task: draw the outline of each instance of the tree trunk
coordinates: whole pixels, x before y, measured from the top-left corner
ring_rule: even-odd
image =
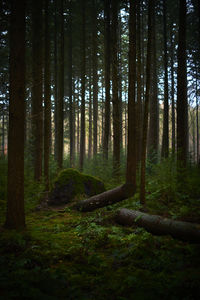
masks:
[[[110,56],[111,53],[110,48],[110,0],[104,0],[104,10],[105,30],[104,44],[105,52],[104,50],[105,56],[104,60],[105,62],[105,114],[104,135],[104,139],[103,154],[105,159],[108,160],[108,149],[110,129],[110,67],[111,63]]]
[[[44,81],[44,173],[46,184],[46,189],[49,190],[49,159],[50,155],[51,137],[51,85],[50,64],[50,43],[49,22],[49,0],[45,0],[45,60]]]
[[[91,197],[85,200],[78,202],[75,206],[78,210],[83,211],[92,211],[96,209],[116,203],[126,199],[132,196],[134,192],[132,184],[125,184],[116,188],[102,193]]]
[[[178,59],[177,82],[177,154],[178,170],[180,176],[182,172],[181,170],[186,167],[187,163],[188,149],[188,114],[187,91],[187,77],[186,54],[186,0],[180,0],[179,3],[180,8],[179,9],[179,30],[178,53]],[[181,176],[182,177],[185,175]]]
[[[96,156],[97,154],[97,139],[98,125],[97,127],[98,121],[98,76],[97,72],[98,68],[98,64],[97,49],[98,49],[97,42],[97,29],[98,31],[97,24],[97,20],[96,1],[94,0],[92,2],[92,23],[93,21],[92,30],[92,65],[93,77],[92,75],[93,81],[93,155]]]
[[[89,129],[88,146],[88,159],[91,159],[92,155],[92,95],[91,80],[92,82],[91,77],[91,55],[90,53],[89,60]]]
[[[55,161],[57,160],[57,156],[58,156],[57,150],[58,140],[57,141],[58,135],[58,75],[57,77],[58,69],[58,45],[57,47],[58,40],[57,36],[58,31],[58,27],[57,8],[57,0],[55,0],[54,3],[54,45],[54,157]]]
[[[200,243],[200,225],[187,222],[177,221],[166,218],[156,215],[150,215],[146,213],[143,213],[139,211],[130,210],[125,208],[121,208],[117,213],[116,219],[118,223],[123,224],[121,225],[136,226],[142,227],[151,233],[157,235],[170,235],[175,238],[185,241],[189,242]]]
[[[112,58],[112,92],[113,114],[113,175],[117,177],[119,176],[120,170],[120,118],[118,90],[118,44],[117,39],[118,17],[118,0],[113,0],[111,1],[112,5]]]
[[[172,125],[172,153],[174,156],[175,152],[175,98],[174,100],[175,94],[175,88],[174,71],[174,44],[173,28],[173,24],[171,24],[171,32],[170,37],[171,35],[170,46],[170,52],[171,72],[171,105],[172,115],[171,119]]]
[[[42,18],[42,11],[43,5],[42,1],[36,1],[32,0],[32,6],[33,8],[32,15],[32,73],[33,71],[32,78],[33,82],[32,93],[32,119],[33,141],[33,150],[34,172],[34,179],[38,181],[41,179],[42,173],[43,144],[43,109],[42,105],[43,99],[42,100],[43,94],[43,76],[42,71],[43,67],[42,46],[42,29],[43,25]]]
[[[10,32],[10,83],[9,90],[10,94],[9,111],[9,125],[8,148],[8,172],[7,195],[7,211],[5,225],[6,228],[20,229],[25,227],[24,196],[24,144],[25,122],[25,4],[25,0],[18,1],[12,0],[11,3]]]
[[[56,144],[57,150],[57,156],[56,160],[58,165],[58,169],[62,169],[63,160],[63,156],[64,132],[63,124],[64,120],[64,23],[63,4],[63,0],[60,0],[59,3],[59,44],[58,63],[59,67],[58,72],[58,94],[57,111],[58,115],[57,116],[57,146]]]
[[[156,27],[155,16],[155,12],[153,9],[152,22],[152,87],[150,103],[150,119],[149,124],[148,145],[148,157],[151,161],[152,163],[156,163],[158,158],[157,155],[158,155],[159,133],[159,110],[158,95],[158,91],[157,80],[158,82],[157,73],[157,60],[156,53],[157,55],[156,36]]]
[[[155,4],[154,0],[149,0],[148,15],[148,34],[147,51],[146,72],[146,84],[145,103],[144,112],[143,129],[142,144],[141,165],[141,171],[140,192],[140,200],[141,204],[145,204],[145,190],[146,164],[146,151],[147,141],[148,121],[148,111],[150,95],[151,70],[151,66],[152,60],[151,62],[152,56],[152,17],[155,5]]]
[[[79,165],[81,172],[83,169],[83,167],[85,155],[85,74],[86,70],[85,61],[85,4],[83,0],[81,0],[81,16],[82,20],[81,29],[81,127],[80,146],[80,158]]]
[[[168,157],[169,153],[169,113],[168,94],[168,63],[167,44],[167,25],[166,6],[166,0],[163,0],[163,25],[164,45],[164,104],[163,123],[163,131],[162,146],[162,150],[161,154],[162,158],[164,158]]]
[[[135,108],[135,92],[136,70],[136,2],[130,1],[129,34],[129,76],[128,99],[128,136],[127,159],[126,182],[132,184],[135,190],[136,184],[136,148],[137,146],[135,141],[136,139],[136,124],[135,117],[136,119]]]
[[[73,167],[74,163],[74,156],[75,152],[74,145],[74,134],[75,136],[74,129],[75,131],[74,124],[74,112],[73,108],[72,91],[72,58],[73,60],[72,53],[72,13],[71,0],[69,3],[69,12],[68,31],[68,39],[69,43],[68,44],[68,78],[69,98],[69,120],[70,140],[70,166]]]

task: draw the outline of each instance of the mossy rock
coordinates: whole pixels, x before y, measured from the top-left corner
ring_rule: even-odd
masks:
[[[58,176],[54,182],[53,188],[51,192],[50,191],[49,199],[48,201],[49,205],[55,205],[66,204],[73,200],[76,196],[81,195],[92,196],[101,193],[105,191],[105,187],[102,181],[95,177],[81,173],[74,169],[71,168],[63,170],[58,174]]]

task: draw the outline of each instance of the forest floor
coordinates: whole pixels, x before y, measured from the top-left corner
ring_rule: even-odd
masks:
[[[27,210],[26,222],[27,228],[24,232],[8,231],[1,228],[0,235],[0,299],[4,300],[13,299],[71,299],[90,300],[107,299],[111,300],[140,299],[200,299],[200,245],[191,244],[179,241],[167,236],[154,236],[141,228],[121,227],[115,221],[115,213],[120,206],[135,209],[141,208],[136,196],[114,205],[88,213],[77,212],[69,206],[58,208],[37,211],[33,208]],[[151,213],[169,214],[168,210],[150,205],[148,209]],[[5,201],[0,201],[1,221],[5,213]],[[195,208],[192,204],[193,218],[195,215]],[[196,219],[200,216],[196,206]]]

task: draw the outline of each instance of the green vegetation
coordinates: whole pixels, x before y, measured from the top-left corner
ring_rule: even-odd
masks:
[[[88,213],[78,212],[68,207],[62,210],[35,210],[42,193],[42,185],[33,183],[27,176],[26,181],[26,207],[27,215],[26,220],[27,230],[22,232],[0,228],[0,281],[1,299],[73,299],[88,300],[115,299],[119,300],[134,299],[200,299],[200,259],[199,254],[200,246],[186,243],[173,239],[169,236],[162,237],[154,236],[140,228],[123,227],[116,224],[114,217],[117,209],[123,207],[134,209],[141,209],[137,193],[131,198],[111,206]],[[176,179],[172,176],[171,169],[172,164],[169,160],[163,162],[151,169],[148,175],[147,196],[147,210],[151,213],[157,213],[179,219],[189,219],[200,223],[200,216],[198,192],[199,186],[198,182],[199,170],[192,168],[188,171],[188,183],[187,194],[179,194],[176,189]],[[0,202],[0,218],[3,226],[6,204],[4,198]],[[73,169],[73,174],[77,173]],[[63,176],[62,171],[59,176]]]

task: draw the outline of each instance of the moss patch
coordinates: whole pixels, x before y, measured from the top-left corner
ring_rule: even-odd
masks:
[[[105,188],[103,182],[98,179],[98,178],[88,175],[81,173],[74,169],[70,168],[68,169],[62,170],[58,175],[54,182],[53,188],[50,194],[49,199],[49,204],[54,205],[67,203],[74,199],[74,198],[79,195],[83,195],[92,196],[101,193],[105,191]]]

